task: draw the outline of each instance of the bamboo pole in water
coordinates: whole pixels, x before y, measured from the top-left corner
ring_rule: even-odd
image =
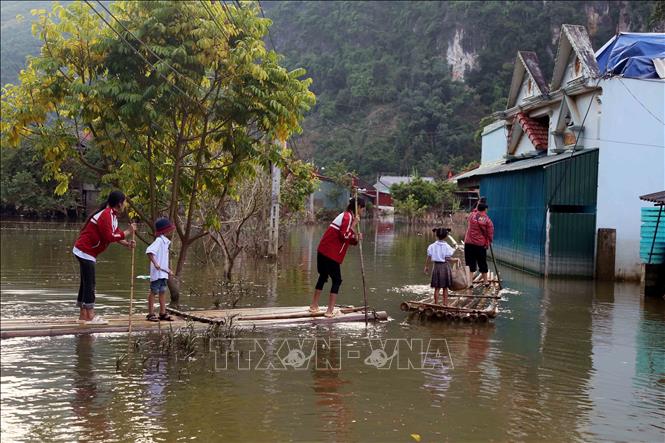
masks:
[[[127,351],[129,355],[131,347],[132,318],[133,310],[134,286],[135,259],[135,248],[136,250],[135,241],[135,233],[133,230],[132,235],[132,242],[133,242],[131,250],[131,269],[130,292],[130,299],[128,321],[128,347]]]
[[[367,328],[368,322],[368,315],[367,308],[368,304],[367,302],[366,285],[364,263],[361,234],[360,231],[360,221],[358,209],[358,189],[356,186],[355,191],[355,214],[357,222],[357,228],[359,251],[361,267],[361,272],[363,288],[363,297],[365,312],[365,325]]]
[[[299,318],[316,317],[320,317],[324,316],[325,312],[317,312],[315,313],[307,311],[308,312],[302,312],[286,313],[280,314],[280,313],[260,315],[238,316],[236,320],[263,320],[282,319]],[[341,308],[340,311],[343,314],[347,314],[361,311],[365,311],[367,317],[367,310],[363,307],[355,307],[353,308]]]
[[[502,285],[500,276],[498,268],[493,250],[492,243],[490,243],[489,246],[496,274],[498,283],[498,286],[500,290],[502,289]]]

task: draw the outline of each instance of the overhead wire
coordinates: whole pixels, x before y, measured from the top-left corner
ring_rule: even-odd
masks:
[[[277,51],[270,32],[270,29],[268,29],[268,37],[272,47],[275,52]],[[264,19],[266,18],[263,7],[260,0],[258,0],[258,3],[261,15]]]
[[[545,206],[546,211],[543,215],[544,218],[541,229],[541,238],[543,238],[546,229],[548,214],[550,211],[550,207],[570,169],[572,161],[568,161],[564,166],[563,172],[560,176]],[[603,77],[599,77],[595,85],[586,111],[581,123],[573,146],[567,160],[570,160],[574,157],[578,143],[586,121],[593,103],[593,101],[598,91],[598,87]],[[543,243],[543,254],[547,253],[545,249],[547,242]],[[547,256],[544,256],[545,262],[547,264]],[[548,273],[548,268],[544,270]],[[563,157],[561,161],[566,160]]]
[[[134,52],[158,74],[161,77],[165,80],[168,85],[173,88],[184,96],[190,98],[190,96],[184,91],[175,84],[172,84],[170,79],[158,70],[156,66],[151,62],[137,49],[119,32],[112,26],[100,12],[95,9],[92,5],[89,0],[83,0],[90,8],[126,45]]]
[[[223,11],[227,17],[230,23],[240,32],[242,31],[241,27],[240,27],[232,16],[230,12],[230,10],[226,4],[223,0],[219,0]]]
[[[206,11],[210,17],[213,22],[222,33],[228,41],[228,39],[230,39],[229,35],[227,34],[221,25],[217,22],[216,18],[205,2],[205,0],[199,0],[199,2]]]
[[[148,44],[143,41],[133,33],[99,0],[96,0],[99,5],[107,12],[114,21],[120,25],[125,32],[126,32],[150,53],[154,57],[168,68],[175,74],[186,80],[201,91],[204,92],[200,85],[187,76],[181,73],[175,68],[152,50]],[[178,88],[182,94],[189,95],[182,90],[183,89]],[[85,0],[87,4],[89,0]],[[163,78],[167,78],[164,75]]]
[[[593,103],[594,98],[598,91],[598,87],[603,77],[599,77],[594,87],[594,90],[591,96],[587,109],[580,125],[576,139],[570,154],[569,159],[573,157],[580,139],[581,134],[584,128],[585,123]],[[565,167],[564,172],[559,179],[556,185],[552,194],[548,200],[546,207],[549,207],[556,195],[563,181],[572,162],[568,162]]]
[[[662,124],[665,125],[665,122],[664,122],[656,115],[637,97],[635,95],[628,87],[623,81],[621,77],[617,77],[620,82],[627,91],[640,106],[655,119]]]
[[[169,79],[156,68],[155,64],[151,63],[148,59],[123,36],[92,6],[88,0],[84,0],[87,5],[96,13],[113,32],[120,37],[123,42],[128,46],[157,72],[159,76],[166,80],[167,84],[196,105],[205,112],[207,112],[206,107],[176,85],[171,83]],[[157,54],[142,40],[134,34],[109,10],[98,0],[96,0],[105,11],[130,35],[141,45],[145,47],[158,61],[163,63],[175,74],[190,82],[195,87],[204,94],[207,93],[204,89],[193,80],[186,75],[180,72]],[[155,122],[152,122],[156,125],[163,131],[167,132],[163,127]],[[223,30],[215,20],[215,23],[219,26],[221,31]],[[222,78],[230,78],[231,76]]]

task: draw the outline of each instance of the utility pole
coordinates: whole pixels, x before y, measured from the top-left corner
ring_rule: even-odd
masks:
[[[276,258],[278,253],[279,239],[280,198],[281,172],[279,167],[271,163],[270,165],[271,171],[271,200],[269,224],[268,249],[268,258]],[[285,141],[280,141],[279,143],[284,150],[286,146]]]

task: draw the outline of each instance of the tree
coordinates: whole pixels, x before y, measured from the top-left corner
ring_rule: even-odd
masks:
[[[23,140],[31,140],[44,162],[44,177],[57,181],[56,193],[65,194],[71,176],[62,166],[72,158],[96,173],[104,185],[125,190],[133,213],[152,228],[159,215],[168,215],[175,223],[180,246],[175,273],[180,275],[190,246],[220,224],[220,214],[227,196],[236,196],[239,181],[272,162],[286,168],[294,159],[293,154],[279,143],[299,131],[303,115],[315,101],[303,69],[288,71],[280,65],[278,53],[266,49],[263,41],[271,22],[259,16],[258,5],[243,2],[243,8],[218,3],[157,1],[112,3],[110,12],[102,3],[77,2],[65,7],[56,4],[52,11],[32,11],[39,19],[32,29],[42,42],[41,55],[31,58],[19,76],[20,84],[2,89],[2,144],[16,146]],[[101,153],[96,164],[86,160],[86,152],[91,144]],[[215,201],[204,214],[200,212],[202,199]],[[172,287],[172,303],[178,304],[178,287]]]
[[[408,194],[404,199],[396,200],[395,203],[395,208],[396,212],[403,215],[407,218],[407,222],[412,222],[414,218],[423,216],[426,211],[427,207],[422,205],[412,194]]]
[[[442,180],[430,181],[426,181],[421,178],[416,176],[409,182],[402,183],[391,186],[391,193],[395,203],[396,210],[405,214],[410,218],[421,215],[426,211],[435,211],[441,216],[445,213],[459,209],[459,203],[454,193],[456,189],[456,184]]]
[[[26,142],[17,150],[3,149],[0,153],[0,205],[4,211],[38,217],[56,215],[62,217],[76,212],[76,203],[73,193],[61,196],[54,195],[54,190],[57,183],[51,180],[44,182],[42,178],[41,169],[43,162],[35,157],[35,150]]]

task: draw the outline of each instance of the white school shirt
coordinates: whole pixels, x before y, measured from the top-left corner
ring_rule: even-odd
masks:
[[[82,251],[76,247],[75,248],[74,246],[72,251],[74,255],[80,258],[94,262],[96,262],[96,258]]]
[[[437,241],[429,245],[427,250],[427,254],[433,262],[445,262],[450,257],[454,254],[454,249],[446,242],[442,240],[437,240]]]
[[[146,254],[154,254],[155,258],[161,269],[162,270],[157,270],[152,262],[150,262],[150,281],[155,281],[161,279],[167,279],[170,275],[164,270],[169,270],[169,248],[171,241],[163,235],[161,235],[154,240],[152,244],[150,244],[146,250]]]

